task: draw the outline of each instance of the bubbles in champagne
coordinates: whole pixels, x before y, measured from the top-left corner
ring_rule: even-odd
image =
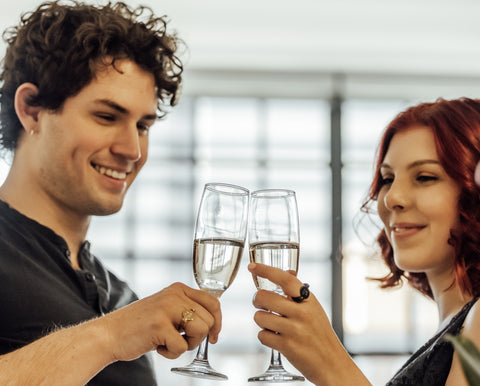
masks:
[[[194,242],[194,249],[193,268],[196,281],[201,289],[218,297],[228,288],[233,281],[238,271],[239,266],[244,247],[244,243],[238,240],[224,239],[196,239]]]
[[[250,261],[267,265],[281,269],[285,271],[292,271],[297,273],[298,269],[299,253],[299,243],[277,242],[260,242],[250,244],[249,250],[250,254]],[[257,288],[274,291],[280,293],[284,293],[279,286],[264,278],[254,276],[253,278]]]

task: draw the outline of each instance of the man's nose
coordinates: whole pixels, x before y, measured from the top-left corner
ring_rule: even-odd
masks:
[[[117,134],[111,148],[112,153],[119,155],[129,160],[137,161],[142,157],[141,151],[139,133],[138,129],[135,125],[131,124],[129,125],[125,125]]]

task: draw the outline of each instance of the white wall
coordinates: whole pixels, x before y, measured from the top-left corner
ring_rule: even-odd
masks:
[[[480,2],[473,0],[362,0],[298,0],[294,2],[283,0],[147,0],[141,1],[127,0],[127,3],[151,5],[158,14],[167,14],[172,20],[171,24],[187,42],[190,48],[190,56],[187,67],[191,70],[203,69],[307,71],[380,74],[385,73],[480,76],[480,25],[478,19],[480,12]],[[40,2],[36,0],[19,0],[1,3],[0,8],[0,29],[17,22],[19,13],[29,10]]]

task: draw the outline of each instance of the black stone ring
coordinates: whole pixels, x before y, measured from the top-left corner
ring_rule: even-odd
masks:
[[[300,296],[296,297],[292,297],[292,300],[297,303],[301,303],[302,302],[309,297],[310,293],[309,289],[309,284],[305,283],[304,283],[302,287],[300,289]]]

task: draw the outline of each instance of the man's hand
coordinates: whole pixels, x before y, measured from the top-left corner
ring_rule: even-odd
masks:
[[[107,365],[119,360],[129,361],[137,358],[147,352],[154,350],[168,358],[176,358],[184,352],[198,346],[206,336],[210,335],[210,343],[216,343],[221,326],[221,313],[218,299],[207,293],[176,283],[151,296],[133,303],[99,318],[88,321],[72,327],[61,329],[13,352],[0,356],[0,384],[17,385],[84,385]],[[194,309],[193,317],[186,321],[182,321],[182,313]]]
[[[151,296],[133,303],[109,314],[104,317],[105,328],[110,339],[110,345],[112,349],[113,360],[132,360],[149,351],[154,350],[167,358],[172,359],[176,358],[186,351],[194,349],[209,335],[211,344],[216,342],[221,328],[221,314],[219,301],[213,296],[203,291],[197,290],[180,283],[176,283]],[[193,319],[182,324],[182,317],[183,311],[194,310]]]

